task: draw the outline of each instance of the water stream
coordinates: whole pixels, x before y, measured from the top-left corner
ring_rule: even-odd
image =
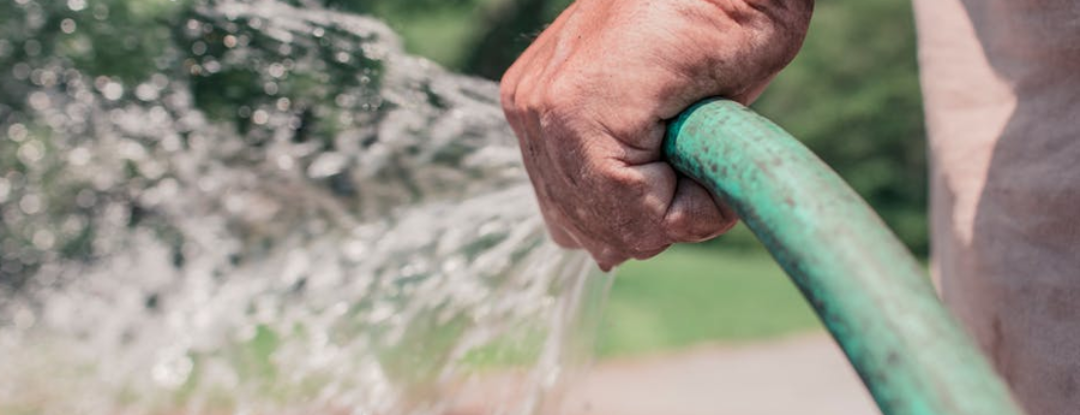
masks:
[[[0,6],[0,415],[285,414],[441,414],[453,408],[460,389],[492,372],[515,380],[487,393],[490,414],[533,414],[552,409],[560,387],[585,360],[608,281],[583,254],[561,251],[547,239],[512,134],[502,118],[494,83],[448,73],[426,60],[405,55],[397,36],[375,19],[329,11],[303,0],[7,0]]]

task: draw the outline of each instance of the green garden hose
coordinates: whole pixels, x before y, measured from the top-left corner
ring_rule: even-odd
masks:
[[[860,197],[832,170],[784,130],[736,102],[712,99],[692,107],[670,125],[664,151],[672,164],[713,191],[734,208],[798,286],[846,354],[885,415],[1019,415],[1023,413],[991,366],[939,301],[924,270]]]

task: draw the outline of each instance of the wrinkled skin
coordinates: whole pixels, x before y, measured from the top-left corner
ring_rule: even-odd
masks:
[[[644,259],[658,254],[674,243],[703,241],[722,234],[736,223],[738,217],[698,183],[681,175],[663,160],[661,147],[667,120],[701,99],[720,95],[748,105],[762,92],[770,80],[793,58],[804,39],[814,1],[810,0],[579,0],[562,13],[506,73],[501,83],[501,97],[506,115],[521,143],[524,159],[552,237],[562,246],[586,249],[605,271],[631,258]]]

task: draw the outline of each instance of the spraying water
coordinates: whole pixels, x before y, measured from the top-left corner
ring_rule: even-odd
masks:
[[[405,55],[395,34],[375,20],[282,1],[13,0],[0,4],[0,264],[0,414],[439,414],[453,407],[456,391],[479,373],[510,373],[516,381],[490,394],[489,413],[524,414],[542,412],[567,376],[583,359],[607,281],[583,255],[563,252],[547,240],[511,134],[502,117],[493,83],[447,73],[426,61]]]

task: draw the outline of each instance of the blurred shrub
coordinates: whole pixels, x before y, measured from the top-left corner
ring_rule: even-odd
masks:
[[[450,69],[497,80],[515,58],[530,44],[532,39],[573,0],[317,0],[325,6],[341,10],[375,15],[387,22],[402,35],[409,50],[429,58]]]
[[[887,0],[868,2],[853,0],[819,2],[803,51],[755,105],[756,109],[779,123],[803,141],[837,171],[875,208],[906,244],[918,253],[925,254],[928,248],[927,215],[927,181],[926,148],[916,54],[916,43],[910,0]]]
[[[925,253],[928,245],[926,222],[927,187],[924,136],[912,19],[909,0],[837,0],[820,2],[804,50],[758,102],[756,108],[800,137],[853,185],[916,252]],[[129,83],[140,80],[156,69],[171,27],[179,27],[183,21],[177,2],[105,0],[88,4],[95,12],[78,14],[63,11],[67,4],[43,2],[58,11],[47,14],[53,21],[37,21],[24,15],[12,2],[0,3],[0,31],[0,48],[11,52],[0,54],[0,65],[18,73],[16,63],[51,56],[60,48],[89,74],[113,76]],[[496,79],[539,31],[570,1],[566,0],[290,0],[296,4],[319,4],[345,11],[372,14],[386,20],[402,34],[409,49],[453,69]],[[55,31],[68,16],[91,41],[80,43]],[[225,78],[204,78],[197,87],[200,92],[231,91],[223,84],[242,85]],[[24,102],[9,99],[0,101],[0,116],[18,110]],[[745,232],[723,239],[727,245],[752,245]],[[94,13],[107,13],[111,22],[122,22],[122,26],[93,24]],[[2,76],[0,80],[10,97],[21,96],[18,86]],[[198,94],[202,106],[213,106],[215,94]],[[31,39],[35,48],[14,48],[18,39]],[[117,45],[112,48],[89,48],[85,45]]]

